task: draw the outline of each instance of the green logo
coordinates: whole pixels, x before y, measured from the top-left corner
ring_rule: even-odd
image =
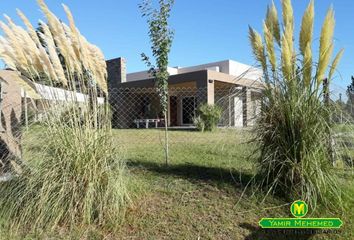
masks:
[[[309,228],[314,229],[312,228],[327,229],[338,229],[342,226],[343,222],[338,218],[304,218],[308,212],[308,206],[305,202],[301,200],[297,200],[291,204],[290,209],[290,213],[296,218],[263,218],[259,221],[259,225],[263,228]]]
[[[292,214],[294,217],[299,218],[303,217],[307,214],[308,210],[308,206],[304,201],[298,200],[294,202],[293,202],[290,208],[290,210]]]

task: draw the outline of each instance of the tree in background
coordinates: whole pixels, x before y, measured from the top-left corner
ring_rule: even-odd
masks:
[[[159,0],[159,8],[157,9],[153,8],[151,0],[144,0],[139,6],[141,10],[143,17],[146,17],[149,28],[149,38],[150,36],[152,54],[155,59],[155,65],[152,63],[147,55],[143,53],[141,55],[143,60],[149,68],[149,72],[155,79],[159,97],[161,110],[164,117],[165,127],[165,157],[166,165],[168,165],[169,146],[168,141],[168,116],[167,118],[168,110],[168,81],[169,75],[168,70],[169,54],[171,49],[174,33],[169,26],[168,20],[170,16],[171,9],[174,3],[174,0]]]
[[[347,87],[347,93],[346,91],[348,99],[347,102],[347,109],[351,116],[354,118],[354,78],[352,75],[351,80],[352,80],[351,84]]]
[[[333,199],[337,199],[339,205],[341,201],[341,193],[337,185],[337,180],[332,168],[333,151],[329,147],[332,138],[331,109],[329,105],[329,86],[337,65],[343,53],[343,49],[338,53],[330,66],[334,45],[333,38],[335,22],[333,8],[329,9],[325,18],[320,36],[319,53],[317,64],[314,64],[312,47],[314,22],[314,1],[310,2],[303,16],[299,40],[299,51],[295,51],[294,32],[294,18],[292,5],[290,0],[282,0],[282,26],[278,18],[278,13],[274,3],[268,7],[266,18],[263,24],[263,37],[253,29],[249,29],[249,35],[254,55],[262,68],[266,85],[264,93],[264,103],[256,131],[259,142],[259,147],[261,154],[258,162],[261,185],[266,189],[267,193],[280,194],[291,200],[299,198],[309,202],[314,208],[319,201],[334,208],[339,208],[333,205]]]

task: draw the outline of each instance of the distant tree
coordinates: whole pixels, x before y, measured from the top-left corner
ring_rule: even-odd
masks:
[[[151,62],[149,57],[144,53],[141,54],[143,60],[149,68],[149,72],[155,79],[160,101],[161,110],[164,116],[165,126],[165,154],[166,166],[168,163],[168,120],[167,116],[168,102],[168,82],[169,74],[167,70],[170,51],[173,39],[174,32],[170,29],[168,21],[172,7],[174,3],[174,0],[159,0],[158,3],[159,7],[155,9],[152,6],[152,0],[144,0],[139,6],[143,17],[146,17],[149,28],[149,38],[150,36],[152,54],[155,59],[155,65]]]
[[[351,84],[347,87],[347,95],[348,99],[347,102],[347,106],[348,110],[353,117],[354,117],[354,78],[352,75],[351,80],[352,80]]]

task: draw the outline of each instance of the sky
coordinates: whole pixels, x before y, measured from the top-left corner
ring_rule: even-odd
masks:
[[[253,26],[256,30],[261,31],[267,5],[271,3],[271,0],[176,0],[171,14],[170,25],[176,31],[170,55],[170,66],[188,66],[229,59],[251,65],[255,65],[248,39],[248,25]],[[45,0],[49,7],[58,17],[66,22],[66,17],[60,3],[68,5],[73,13],[78,28],[87,39],[101,48],[107,59],[123,57],[127,60],[127,73],[147,69],[139,56],[143,52],[150,55],[150,45],[146,20],[141,16],[138,5],[142,0]],[[354,0],[315,0],[315,21],[314,42],[318,42],[322,24],[327,11],[330,6],[334,7],[336,20],[335,39],[335,53],[344,47],[345,52],[332,85],[335,92],[345,92],[346,87],[350,82],[350,76],[354,74]],[[16,8],[22,10],[31,21],[33,25],[40,19],[45,19],[38,7],[35,0],[0,0],[0,12],[8,15],[14,19],[17,23],[22,24],[16,14]],[[302,15],[308,4],[309,0],[293,0],[295,19],[296,35],[298,35]],[[314,55],[318,56],[318,44],[314,44]],[[280,11],[280,0],[274,0]]]

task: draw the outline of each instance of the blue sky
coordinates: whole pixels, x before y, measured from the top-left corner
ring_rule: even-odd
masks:
[[[175,5],[172,12],[171,25],[175,31],[175,37],[170,57],[170,66],[186,66],[227,59],[231,59],[251,65],[256,64],[252,56],[247,34],[249,25],[260,31],[267,6],[272,0],[175,0]],[[142,17],[137,6],[141,0],[48,0],[46,2],[55,14],[61,18],[66,19],[60,3],[64,3],[70,7],[73,13],[77,24],[82,34],[86,36],[88,40],[97,45],[102,49],[107,59],[123,56],[127,59],[127,72],[141,71],[146,68],[139,55],[143,52],[150,54],[150,48],[146,22]],[[318,40],[322,23],[328,7],[332,4],[336,13],[335,50],[345,48],[345,53],[339,67],[339,73],[334,81],[335,91],[344,90],[350,81],[350,77],[354,72],[354,0],[316,0],[315,5],[315,29],[314,38]],[[19,8],[29,17],[33,24],[44,18],[37,5],[35,0],[1,0],[0,13],[5,13],[14,18],[16,22],[20,22],[16,15],[15,9]],[[293,0],[297,31],[299,28],[302,14],[308,4],[308,0]],[[278,8],[281,0],[274,0]],[[315,44],[315,55],[319,52]]]

